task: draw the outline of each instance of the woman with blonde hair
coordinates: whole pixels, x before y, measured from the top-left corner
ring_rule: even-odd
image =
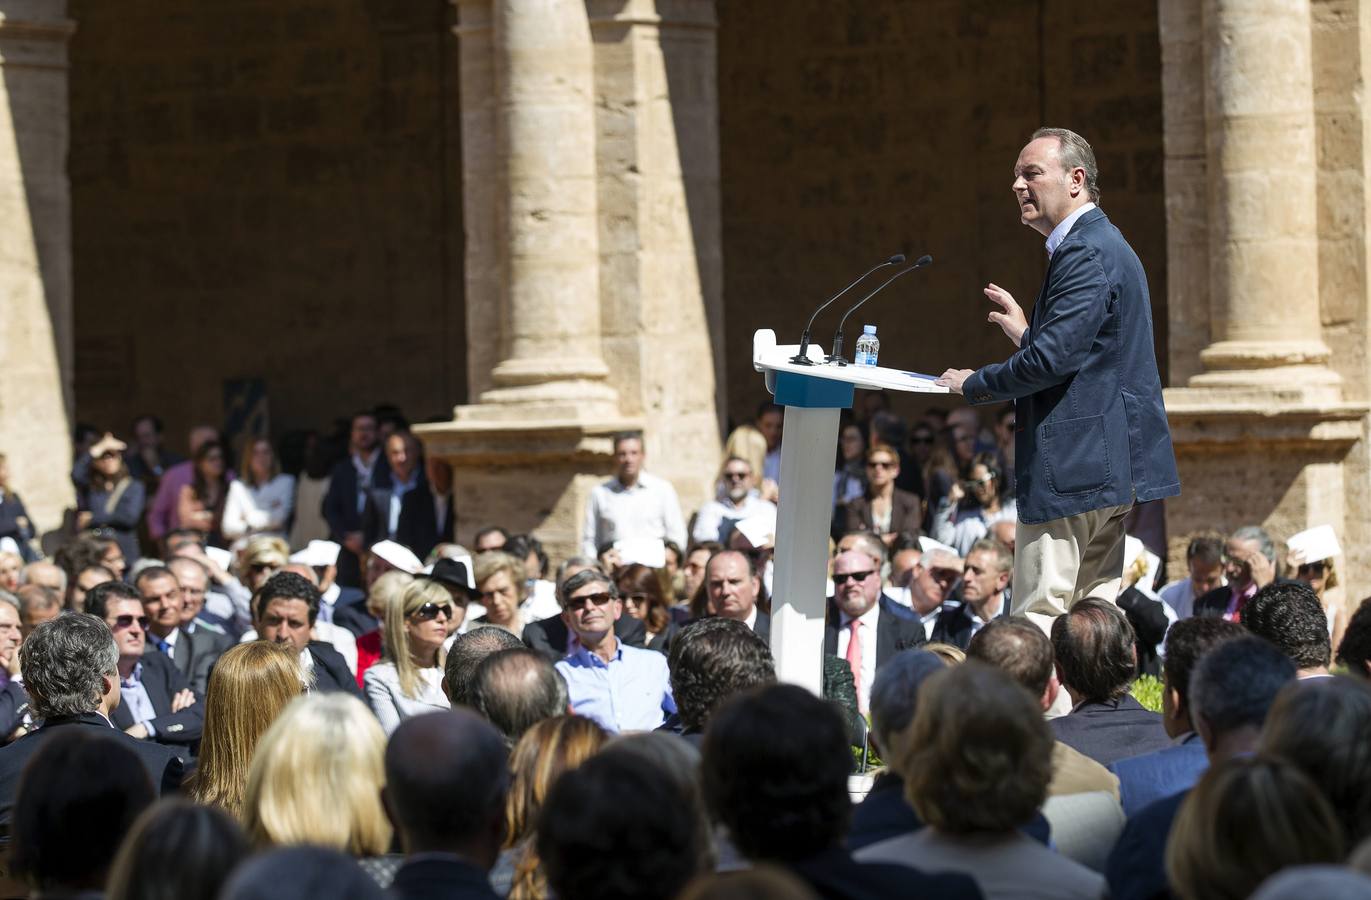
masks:
[[[609,739],[610,735],[591,719],[573,716],[562,716],[545,720],[530,728],[519,741],[511,755],[512,780],[506,803],[506,834],[504,850],[491,874],[491,881],[497,892],[514,900],[536,900],[547,896],[548,888],[534,844],[538,815],[553,783],[561,774],[578,766],[601,749]]]
[[[357,679],[359,687],[364,688],[364,673],[382,658],[385,609],[393,602],[400,603],[405,590],[415,581],[413,576],[403,571],[393,570],[382,574],[373,582],[366,596],[365,605],[367,612],[378,621],[377,627],[357,637],[358,657]]]
[[[486,609],[485,614],[475,620],[475,625],[489,625],[499,627],[521,636],[525,622],[520,608],[529,595],[524,562],[516,557],[500,551],[480,553],[475,559],[473,577],[477,587],[476,598]]]
[[[415,579],[398,599],[392,598],[385,609],[383,660],[369,667],[362,680],[369,704],[388,736],[403,720],[412,716],[450,708],[450,703],[442,689],[446,653],[443,648],[447,635],[446,627],[454,612],[451,596],[441,583],[425,579]]]
[[[261,737],[249,769],[242,816],[245,831],[255,847],[310,845],[338,850],[357,858],[377,857],[387,853],[393,833],[381,802],[386,735],[363,703],[346,693],[310,694],[293,700]]]
[[[187,784],[188,793],[197,803],[218,807],[235,816],[241,813],[246,776],[260,738],[290,702],[302,693],[302,676],[296,655],[283,646],[263,641],[252,641],[229,648],[219,659],[210,677],[205,699],[205,719],[197,770]]]

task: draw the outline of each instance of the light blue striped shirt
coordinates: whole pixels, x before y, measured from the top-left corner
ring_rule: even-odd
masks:
[[[626,646],[615,637],[619,649],[608,663],[583,646],[578,645],[555,666],[568,683],[570,703],[575,714],[592,719],[611,732],[653,730],[664,722],[666,715],[677,712],[671,691],[666,657],[660,652]]]

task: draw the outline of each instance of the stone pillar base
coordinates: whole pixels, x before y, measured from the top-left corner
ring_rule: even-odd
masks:
[[[448,462],[453,468],[453,500],[457,515],[458,540],[469,547],[477,530],[488,525],[500,525],[514,532],[534,532],[554,561],[579,553],[580,528],[585,503],[592,488],[614,473],[613,436],[618,432],[642,428],[637,420],[609,417],[592,420],[569,404],[564,408],[512,408],[492,403],[458,407],[452,422],[415,426],[427,453]]]
[[[1278,540],[1317,524],[1331,524],[1346,548],[1362,530],[1355,520],[1356,506],[1347,501],[1355,480],[1349,454],[1362,438],[1368,407],[1364,404],[1325,400],[1319,388],[1260,389],[1248,388],[1219,389],[1194,387],[1167,389],[1164,393],[1182,485],[1181,496],[1167,500],[1168,572],[1173,579],[1185,575],[1185,546],[1192,533],[1212,528],[1225,534],[1245,524],[1261,524]],[[1341,571],[1347,596],[1362,597],[1371,583],[1371,571],[1359,554],[1349,554]]]

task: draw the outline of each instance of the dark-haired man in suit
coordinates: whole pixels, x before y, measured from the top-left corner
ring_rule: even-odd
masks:
[[[427,479],[420,444],[410,431],[396,431],[385,440],[384,449],[388,477],[384,485],[374,487],[369,491],[363,517],[363,530],[367,547],[384,540],[392,540],[410,549],[422,560],[438,541],[440,527],[431,489]]]
[[[322,512],[329,526],[330,538],[344,548],[338,559],[338,584],[348,587],[360,587],[362,583],[361,560],[367,546],[363,536],[362,518],[369,492],[374,488],[389,487],[389,468],[377,445],[378,424],[375,414],[361,411],[352,418],[347,457],[337,463],[331,473],[329,487],[322,504]]]
[[[254,597],[253,611],[259,639],[292,647],[298,653],[302,671],[311,676],[314,690],[325,693],[342,692],[364,699],[356,680],[341,654],[328,642],[311,640],[311,630],[317,618],[319,605],[319,591],[307,578],[292,572],[284,571],[271,576]]]

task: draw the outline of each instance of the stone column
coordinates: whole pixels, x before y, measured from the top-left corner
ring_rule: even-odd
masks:
[[[1180,572],[1186,539],[1200,529],[1262,523],[1279,539],[1315,524],[1331,524],[1340,535],[1349,535],[1347,458],[1362,437],[1367,407],[1344,401],[1341,378],[1331,367],[1320,320],[1318,186],[1309,0],[1162,0],[1163,88],[1166,113],[1172,370],[1182,385],[1165,391],[1184,493],[1166,506],[1173,572]],[[1371,574],[1358,562],[1343,572],[1360,597]],[[1197,92],[1203,97],[1203,119],[1198,118]]]
[[[0,0],[0,221],[5,222],[0,241],[0,309],[0,452],[8,456],[12,487],[21,494],[38,530],[54,529],[72,499],[70,421],[72,405],[72,306],[70,189],[66,169],[68,142],[68,42],[76,26],[64,16],[65,4],[32,0]]]

